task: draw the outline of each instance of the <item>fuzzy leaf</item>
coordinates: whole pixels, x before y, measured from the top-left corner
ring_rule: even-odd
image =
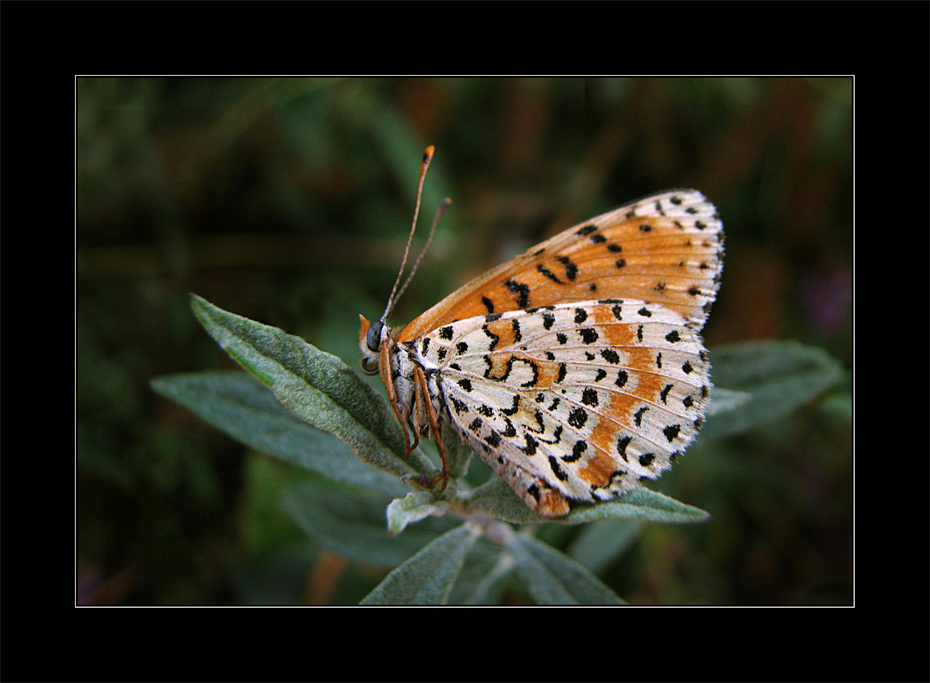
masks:
[[[448,511],[448,504],[444,501],[436,501],[430,493],[424,492],[409,493],[403,498],[394,499],[387,507],[388,532],[393,536],[399,534],[407,525],[421,520],[430,516],[442,516]]]
[[[388,501],[385,496],[346,487],[335,487],[321,482],[304,484],[294,488],[284,499],[282,507],[301,529],[324,547],[354,560],[390,567],[395,567],[406,561],[435,539],[451,525],[445,520],[429,520],[410,529],[404,534],[394,537],[385,534],[384,512]]]
[[[409,463],[402,459],[404,443],[402,432],[384,398],[337,357],[319,350],[301,339],[280,330],[219,309],[200,297],[192,294],[192,308],[204,327],[230,356],[272,390],[277,398],[292,412],[316,427],[335,435],[346,443],[365,461],[398,477],[429,471],[432,467],[426,458],[413,454]]]
[[[635,489],[612,501],[574,507],[567,516],[556,518],[544,517],[532,511],[512,490],[503,480],[494,477],[471,494],[466,510],[470,512],[480,511],[502,520],[521,524],[547,522],[574,524],[606,519],[639,519],[645,521],[672,523],[702,522],[711,518],[707,512],[680,502],[663,494],[644,488]]]
[[[335,480],[358,485],[394,496],[402,495],[408,488],[397,479],[362,462],[342,441],[312,426],[286,409],[266,386],[242,372],[219,371],[171,375],[152,380],[151,385],[156,392],[186,407],[211,425],[252,448]]]
[[[708,418],[714,415],[727,412],[743,405],[752,399],[752,395],[745,392],[735,391],[725,389],[718,387],[714,387],[711,391],[710,401],[707,407],[706,414]]]
[[[644,522],[634,519],[613,519],[585,525],[574,537],[567,554],[594,573],[599,573],[624,553],[640,535],[645,526]]]
[[[839,362],[821,349],[792,342],[767,341],[744,343],[714,348],[712,355],[713,366],[712,379],[717,386],[751,395],[751,400],[708,419],[702,430],[701,438],[716,437],[745,431],[760,423],[772,421],[782,417],[833,386],[841,379],[842,370]]]
[[[497,604],[500,595],[508,582],[509,576],[514,565],[513,557],[499,545],[479,541],[467,557],[463,568],[456,581],[449,599],[449,604],[473,605]]]
[[[393,570],[361,603],[368,605],[421,605],[446,604],[455,582],[461,571],[467,555],[475,543],[478,534],[466,523],[450,531],[436,539],[402,565]]]
[[[580,604],[603,605],[621,605],[625,603],[596,577],[576,561],[527,534],[518,533],[512,535],[507,547],[516,561],[516,568],[536,603],[549,605],[556,604],[576,605]]]

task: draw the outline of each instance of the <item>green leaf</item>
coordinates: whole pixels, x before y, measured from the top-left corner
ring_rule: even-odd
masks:
[[[467,523],[450,531],[436,539],[402,565],[393,570],[361,603],[368,605],[419,605],[446,604],[455,582],[461,571],[466,557],[477,539],[477,533]]]
[[[385,508],[388,502],[386,497],[355,488],[328,485],[324,482],[298,485],[286,496],[282,504],[285,511],[302,530],[326,548],[354,560],[390,567],[395,567],[406,561],[450,527],[450,522],[445,519],[429,520],[396,537],[385,535]]]
[[[822,350],[794,342],[766,341],[745,343],[715,348],[712,353],[712,378],[716,386],[750,394],[752,399],[732,409],[708,419],[702,430],[702,438],[722,436],[745,431],[760,423],[772,421],[784,416],[836,384],[843,377],[840,363]]]
[[[591,571],[597,573],[603,570],[625,552],[640,535],[645,525],[643,521],[632,519],[612,519],[586,525],[579,530],[567,552],[570,556]]]
[[[338,437],[346,443],[365,461],[399,477],[430,471],[432,466],[426,458],[413,453],[409,463],[403,460],[404,439],[399,426],[385,400],[352,369],[335,356],[321,351],[301,339],[280,330],[219,309],[200,297],[192,294],[192,308],[205,328],[228,354],[248,371],[271,388],[277,398],[292,412],[313,425]]]
[[[508,581],[514,562],[512,555],[500,546],[479,540],[475,547],[468,555],[463,568],[456,581],[449,599],[449,604],[474,605],[479,604],[486,605],[498,603],[500,595]]]
[[[625,603],[596,577],[576,561],[536,539],[523,533],[514,533],[506,546],[516,560],[516,568],[533,598],[539,604],[562,604],[571,605],[584,604],[607,605],[621,605]]]
[[[264,385],[244,373],[228,371],[171,375],[154,379],[150,384],[156,392],[186,407],[211,425],[256,450],[338,481],[354,484],[395,496],[402,495],[409,489],[397,479],[360,461],[343,442],[303,421],[287,410]]]
[[[719,387],[714,387],[711,391],[710,401],[706,411],[706,417],[710,417],[715,415],[733,410],[752,400],[752,395],[745,392],[727,390]]]
[[[431,493],[424,492],[409,493],[402,499],[396,499],[391,502],[387,509],[388,531],[392,536],[400,533],[407,525],[421,520],[430,516],[442,516],[448,511],[449,507],[445,501],[436,501]]]
[[[473,491],[466,507],[467,512],[484,512],[496,518],[519,524],[550,522],[574,524],[607,519],[639,519],[645,521],[668,523],[680,523],[703,522],[710,518],[709,513],[678,501],[663,494],[644,488],[634,489],[613,501],[576,506],[564,517],[552,518],[542,516],[532,511],[512,490],[504,481],[496,476]]]
[[[710,519],[710,514],[703,510],[681,502],[661,493],[645,488],[638,488],[628,492],[614,501],[583,506],[573,509],[567,517],[568,524],[609,519],[637,519],[645,521],[665,523],[689,523],[704,522]]]
[[[853,404],[851,392],[837,392],[826,398],[819,408],[826,414],[831,415],[850,423],[852,422],[853,412]]]

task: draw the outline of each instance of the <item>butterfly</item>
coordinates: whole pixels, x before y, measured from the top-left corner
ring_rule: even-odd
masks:
[[[408,456],[421,437],[435,439],[444,469],[430,484],[445,489],[450,469],[441,434],[441,425],[448,425],[536,512],[549,518],[567,515],[572,504],[608,501],[660,475],[693,441],[703,421],[711,387],[707,352],[699,335],[719,287],[723,253],[722,222],[714,206],[697,190],[677,189],[648,196],[570,228],[468,282],[401,329],[392,329],[384,322],[418,266],[422,252],[403,287],[398,291],[406,254],[383,316],[373,323],[361,316],[360,343],[363,372],[381,375],[394,412],[404,431]],[[422,160],[414,220],[415,228],[424,178],[435,149],[429,146]],[[426,247],[449,200],[445,200],[438,210]]]

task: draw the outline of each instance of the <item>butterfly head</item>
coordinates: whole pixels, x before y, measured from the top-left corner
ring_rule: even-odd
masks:
[[[362,315],[360,315],[361,325],[359,335],[359,343],[362,356],[361,361],[362,370],[367,374],[372,375],[379,373],[379,362],[381,346],[390,329],[380,320],[370,322]]]

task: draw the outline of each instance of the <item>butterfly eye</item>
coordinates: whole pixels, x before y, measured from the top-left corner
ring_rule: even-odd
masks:
[[[383,322],[379,321],[375,321],[369,327],[366,338],[366,342],[369,350],[376,353],[380,351],[381,341],[381,333],[383,326]]]

